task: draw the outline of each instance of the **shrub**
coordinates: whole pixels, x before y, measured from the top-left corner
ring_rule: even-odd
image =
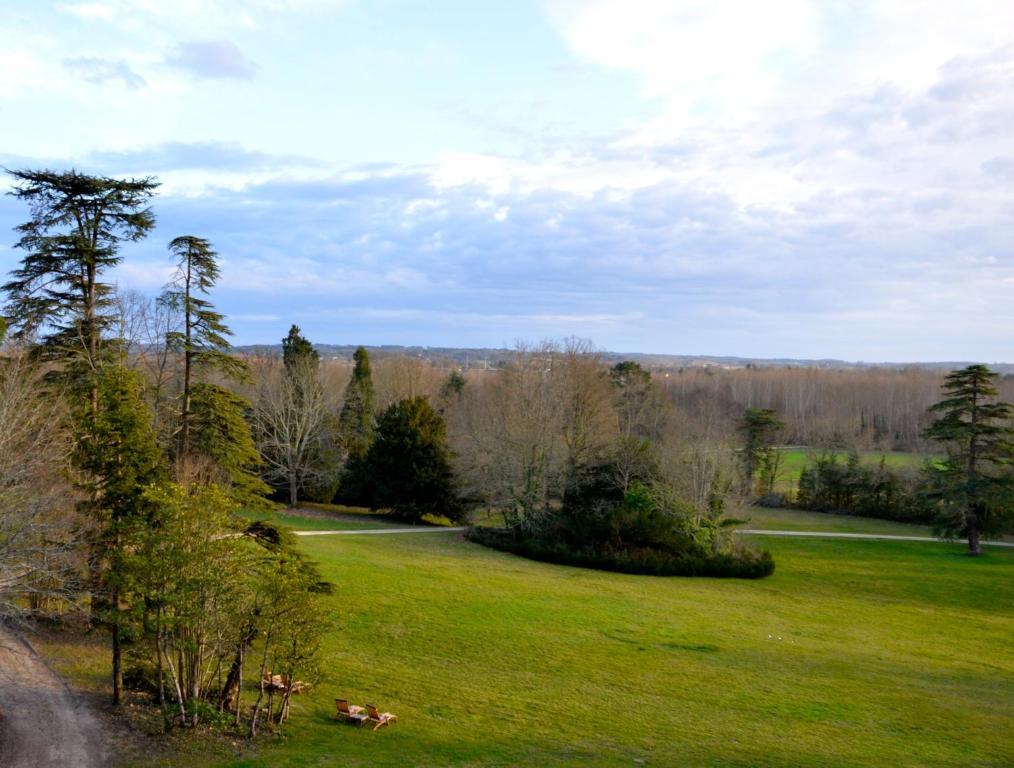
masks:
[[[617,486],[610,466],[604,465],[586,468],[571,481],[560,509],[547,510],[537,527],[497,529],[475,528],[468,535],[473,541],[538,560],[636,574],[757,578],[769,575],[775,569],[771,555],[733,544],[724,524],[721,504],[712,504],[708,514],[700,514],[670,488],[660,483],[635,483],[625,490]]]
[[[800,473],[796,507],[813,511],[832,512],[908,522],[932,522],[933,513],[924,490],[923,478],[919,473],[898,471],[887,467],[884,459],[874,468],[863,466],[857,453],[853,451],[843,463],[837,454],[832,453],[819,456]]]
[[[483,545],[538,561],[632,574],[662,576],[699,576],[719,578],[761,578],[774,573],[775,564],[769,552],[737,547],[729,552],[710,554],[702,552],[690,553],[676,553],[648,547],[618,549],[591,545],[574,547],[561,540],[554,541],[533,537],[524,537],[506,529],[472,527],[466,534],[467,538]]]

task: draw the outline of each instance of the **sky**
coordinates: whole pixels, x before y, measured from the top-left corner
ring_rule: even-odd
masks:
[[[279,342],[293,322],[314,342],[475,347],[576,336],[612,351],[889,361],[1014,361],[1014,4],[1007,0],[765,0],[510,0],[368,0],[0,0],[0,167],[67,169],[120,177],[157,176],[156,229],[144,242],[125,245],[113,281],[154,296],[173,272],[166,244],[182,233],[209,238],[221,255],[222,277],[210,298],[227,316],[238,344]],[[12,228],[28,217],[23,203],[4,195],[0,200],[0,270],[9,271],[21,260]]]

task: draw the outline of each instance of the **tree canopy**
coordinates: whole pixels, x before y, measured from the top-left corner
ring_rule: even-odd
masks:
[[[945,397],[929,409],[940,416],[926,429],[926,435],[944,445],[948,455],[943,463],[931,469],[937,497],[942,504],[941,528],[946,532],[966,535],[971,555],[981,554],[980,535],[993,535],[1007,532],[1014,522],[1014,480],[1010,471],[1014,463],[1014,430],[1011,426],[1014,410],[1012,404],[997,401],[996,374],[984,365],[973,365],[949,373],[942,388]]]

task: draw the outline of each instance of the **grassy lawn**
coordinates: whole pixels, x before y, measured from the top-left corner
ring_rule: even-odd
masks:
[[[403,523],[391,520],[382,514],[375,514],[366,509],[327,504],[305,503],[297,510],[287,509],[269,512],[261,512],[243,511],[241,516],[249,520],[268,520],[295,530],[355,530],[376,529],[388,527],[406,527]]]
[[[1014,552],[992,550],[976,561],[964,556],[959,545],[825,540],[757,539],[776,556],[775,575],[757,582],[627,576],[542,564],[482,548],[451,532],[417,536],[310,538],[302,543],[337,587],[333,599],[337,627],[323,649],[330,678],[294,702],[292,722],[281,739],[243,757],[219,748],[200,758],[190,754],[185,764],[209,766],[502,766],[509,765],[906,766],[1011,765],[1014,754]],[[331,718],[336,694],[396,712],[401,722],[376,733],[338,724]]]
[[[797,530],[900,535],[933,536],[932,529],[928,526],[911,524],[865,517],[832,514],[792,509],[780,509],[751,506],[737,509],[730,512],[730,516],[749,521],[744,525],[739,527],[762,530]]]

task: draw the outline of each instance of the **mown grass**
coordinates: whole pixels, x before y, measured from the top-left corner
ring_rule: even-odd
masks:
[[[784,508],[767,508],[756,506],[738,508],[729,512],[731,517],[747,521],[741,528],[764,530],[818,531],[923,536],[932,536],[933,532],[930,526],[912,524],[872,518],[807,511]]]
[[[493,766],[514,765],[901,766],[1010,765],[1014,755],[1014,552],[991,549],[981,560],[965,557],[961,545],[824,540],[756,539],[776,556],[776,574],[761,581],[660,578],[620,575],[538,563],[483,548],[449,532],[399,536],[311,538],[301,543],[337,588],[331,599],[337,625],[323,648],[329,678],[294,703],[292,720],[282,739],[244,757],[190,756],[187,764],[225,766]],[[336,694],[396,712],[400,722],[377,733],[338,724],[331,718]]]

